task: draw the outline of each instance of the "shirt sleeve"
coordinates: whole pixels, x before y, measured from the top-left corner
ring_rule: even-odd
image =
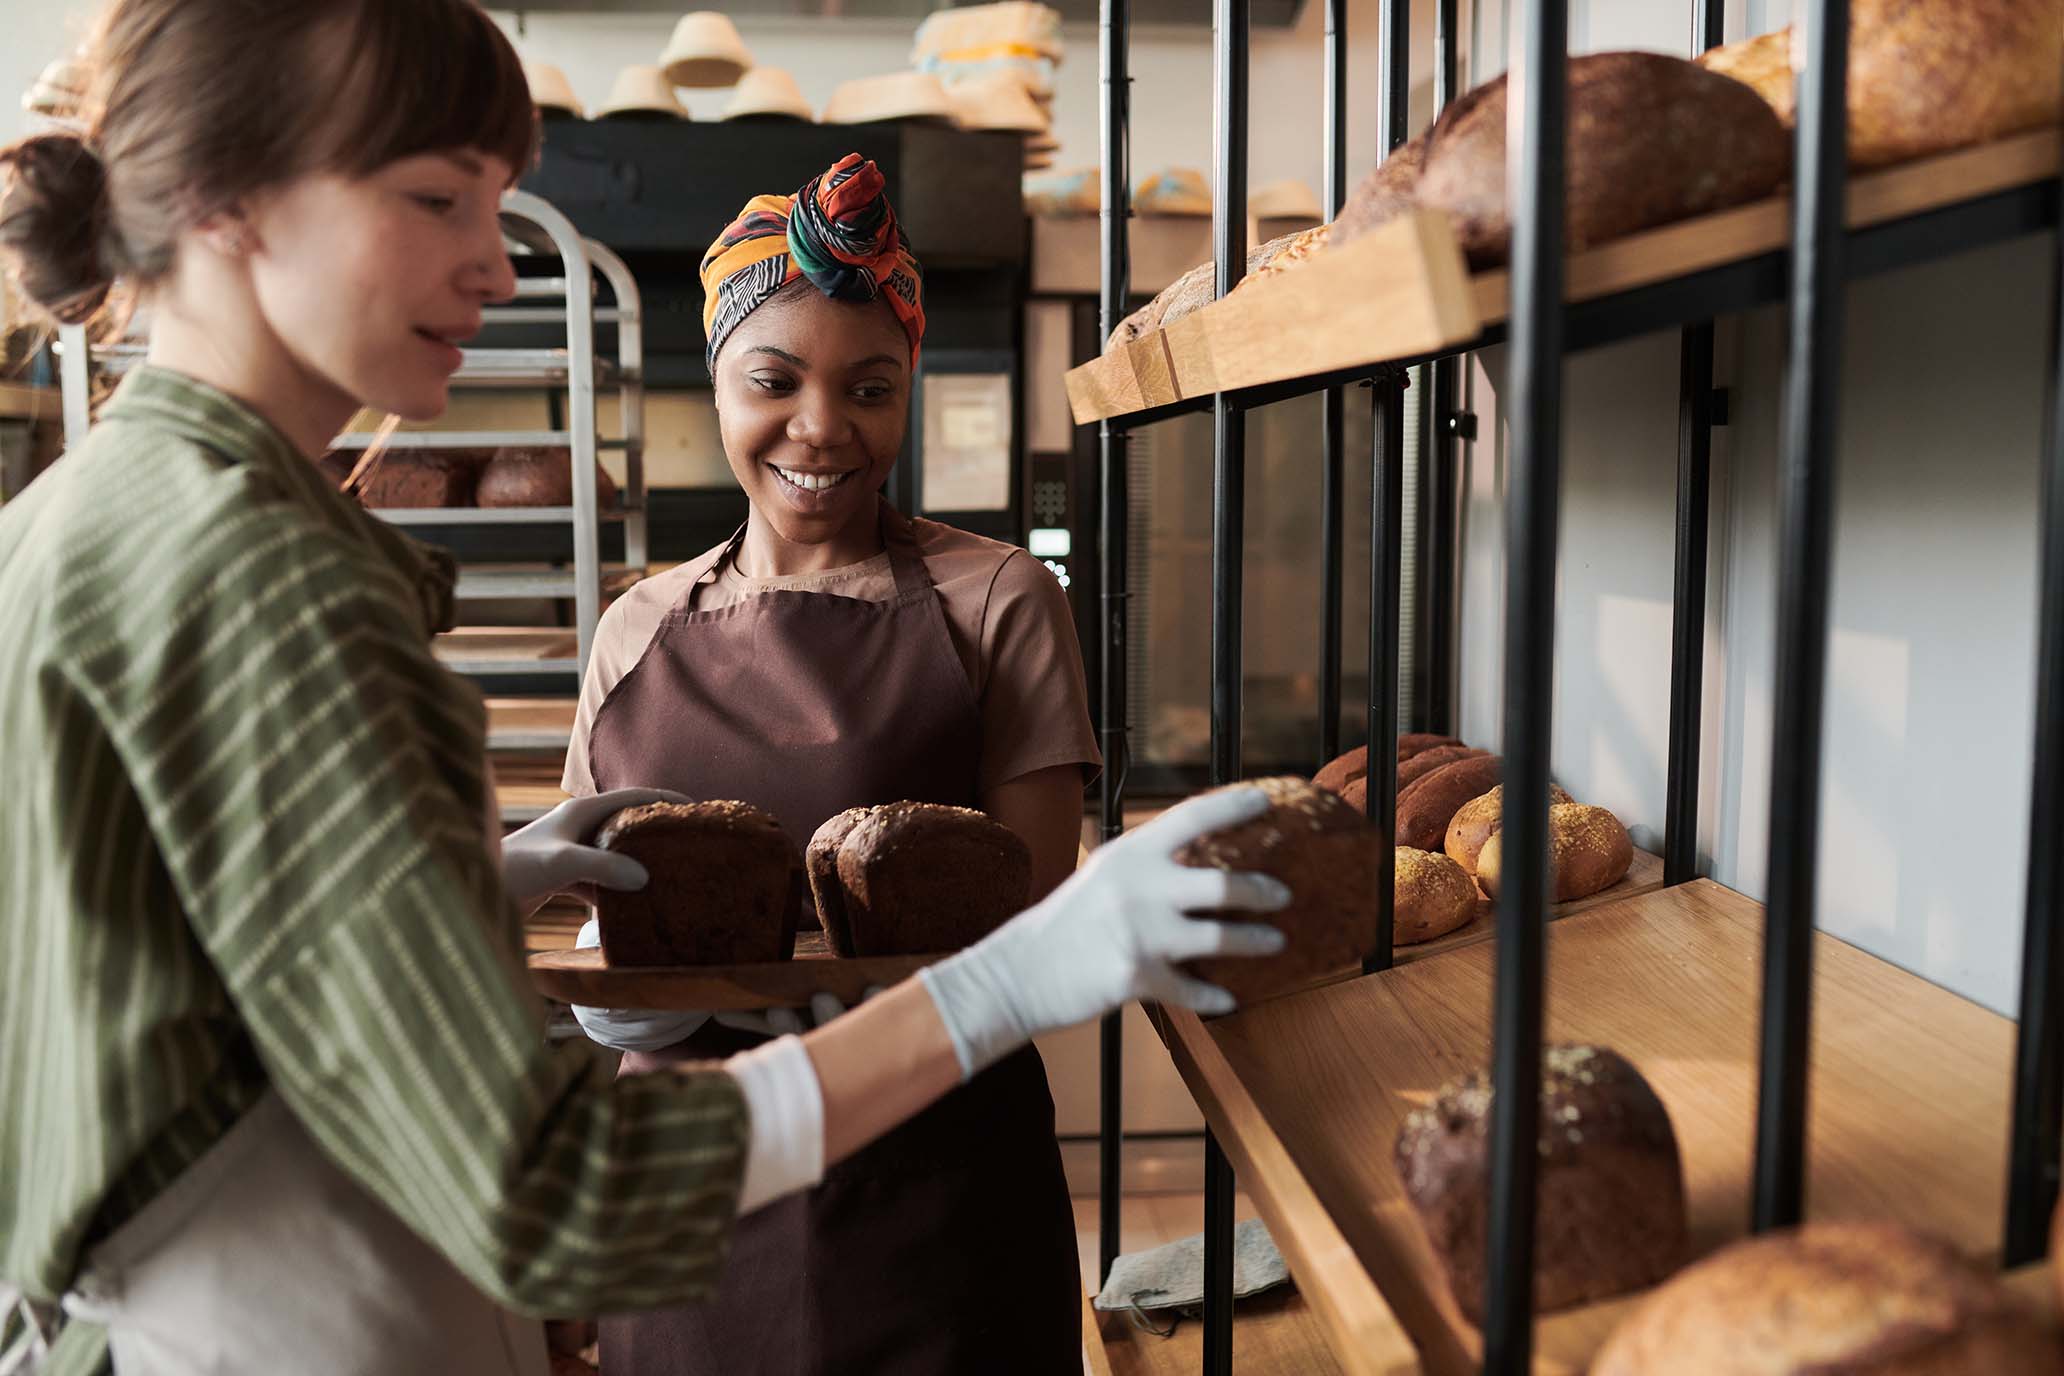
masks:
[[[190,924],[279,1092],[325,1153],[497,1301],[526,1312],[592,1313],[705,1295],[721,1268],[747,1155],[748,1113],[735,1080],[719,1071],[609,1078],[578,1043],[552,1048],[522,968],[516,921],[481,831],[483,725],[479,698],[436,664],[397,575],[329,531],[267,544],[262,576],[229,564],[138,593],[105,660],[79,664],[80,686],[108,722]]]
[[[1086,780],[1093,777],[1101,761],[1089,713],[1084,665],[1066,593],[1046,567],[1020,549],[1004,559],[990,587],[981,634],[983,751],[980,785],[985,790],[1037,770],[1062,765],[1081,765]]]

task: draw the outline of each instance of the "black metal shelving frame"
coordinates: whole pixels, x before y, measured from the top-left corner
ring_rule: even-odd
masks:
[[[1375,410],[1369,723],[1372,763],[1395,754],[1402,386],[1406,366],[1432,362],[1423,558],[1428,654],[1421,726],[1450,726],[1453,574],[1453,453],[1468,420],[1455,406],[1458,359],[1486,343],[1511,342],[1504,406],[1511,436],[1505,536],[1505,850],[1517,859],[1496,907],[1490,1273],[1484,1324],[1484,1371],[1502,1376],[1532,1369],[1533,1168],[1543,1008],[1544,909],[1547,892],[1547,805],[1563,358],[1574,352],[1660,330],[1681,329],[1676,535],[1664,848],[1666,884],[1695,878],[1711,434],[1720,409],[1712,378],[1714,319],[1782,300],[1791,320],[1780,468],[1776,715],[1752,1223],[1758,1230],[1795,1223],[1803,1214],[1815,863],[1842,315],[1849,281],[2057,226],[2060,188],[2055,177],[1855,231],[1843,225],[1848,0],[1807,0],[1801,15],[1814,59],[1800,75],[1791,246],[1580,304],[1562,299],[1567,0],[1528,0],[1516,7],[1509,145],[1513,236],[1510,321],[1453,350],[1183,401],[1102,421],[1105,778],[1102,834],[1116,836],[1124,797],[1125,432],[1208,407],[1214,419],[1212,782],[1239,778],[1242,415],[1257,406],[1319,392],[1327,397],[1322,452],[1321,751],[1338,749],[1343,386],[1367,383]],[[2064,1144],[2064,856],[2054,842],[2064,824],[2064,401],[2064,239],[2061,235],[2048,419],[2043,440],[2037,694],[2029,864],[2003,1261],[2013,1267],[2044,1255]],[[1244,270],[1248,0],[1215,0],[1216,287],[1229,292]],[[1126,278],[1127,0],[1103,0],[1104,336],[1122,316]],[[1204,1371],[1231,1372],[1231,1166],[1207,1133]],[[1345,2],[1325,0],[1326,208],[1338,214],[1345,168]],[[1382,0],[1379,140],[1386,154],[1404,141],[1410,0]],[[1104,1259],[1116,1252],[1116,1024],[1106,1024]],[[1456,1],[1437,0],[1436,102],[1456,94]],[[1692,0],[1692,51],[1717,45],[1723,28],[1718,0]],[[1380,824],[1394,820],[1394,791],[1371,769],[1370,812]],[[1391,893],[1381,886],[1381,937],[1365,968],[1389,965]]]

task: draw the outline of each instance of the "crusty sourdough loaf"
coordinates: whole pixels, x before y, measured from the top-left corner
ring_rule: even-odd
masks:
[[[837,864],[853,955],[870,956],[951,952],[980,939],[1027,906],[1031,883],[1030,850],[1014,832],[978,810],[920,802],[897,802],[876,807],[853,825],[838,849]]]
[[[1398,217],[1415,204],[1416,185],[1422,172],[1431,131],[1425,131],[1395,150],[1352,189],[1335,221],[1329,243],[1334,247],[1354,241]]]
[[[1313,779],[1314,785],[1339,794],[1349,784],[1364,777],[1366,773],[1368,750],[1366,746],[1357,746],[1335,758],[1320,769]],[[1397,738],[1396,759],[1400,765],[1432,749],[1463,744],[1458,738],[1436,733],[1403,733]]]
[[[1459,760],[1485,756],[1489,752],[1459,744],[1438,746],[1418,753],[1397,764],[1396,787],[1401,792],[1438,768]]]
[[[1269,247],[1280,245],[1276,252],[1266,257],[1235,285],[1234,291],[1239,292],[1279,275],[1314,257],[1328,245],[1332,229],[1331,224],[1321,224],[1271,241]]]
[[[1502,784],[1463,806],[1451,820],[1444,842],[1445,853],[1473,877],[1476,872],[1479,854],[1484,844],[1502,826]],[[1550,805],[1574,801],[1566,791],[1551,783],[1549,787]]]
[[[567,446],[550,447],[505,447],[496,451],[481,470],[476,490],[476,504],[485,508],[568,506],[573,504],[571,452]],[[614,510],[620,503],[613,479],[597,464],[595,477],[598,511]]]
[[[372,509],[408,509],[464,507],[473,505],[480,460],[472,451],[390,450],[377,457],[363,481],[358,495],[365,506]]]
[[[870,805],[845,810],[828,819],[816,831],[806,849],[805,858],[810,886],[819,922],[835,955],[845,957],[855,956],[852,933],[846,910],[844,889],[838,871],[838,855],[851,831],[874,810]]]
[[[1790,56],[1791,26],[1786,27],[1709,50],[1694,60],[1699,66],[1741,82],[1757,92],[1788,129],[1794,121],[1794,83]]]
[[[1461,867],[1445,855],[1401,846],[1395,848],[1393,937],[1396,945],[1409,945],[1437,939],[1467,924],[1477,915],[1479,896],[1474,883]]]
[[[634,893],[598,888],[596,908],[604,960],[616,966],[705,965],[781,961],[792,957],[804,885],[802,856],[772,815],[742,802],[716,801],[685,804],[657,803],[618,811],[595,833],[595,846],[635,858],[650,874],[647,887]]]
[[[1639,231],[1771,195],[1787,175],[1791,143],[1771,107],[1743,84],[1674,57],[1644,52],[1612,52],[1572,58],[1568,70],[1567,248],[1573,253]],[[1465,255],[1479,268],[1505,262],[1511,233],[1506,176],[1507,82],[1502,76],[1458,98],[1435,126],[1413,194],[1416,204],[1448,212]]]
[[[2054,1376],[2064,1365],[2055,1336],[1991,1275],[1983,1274],[1941,1242],[1887,1222],[1828,1221],[1738,1241],[1681,1272],[1640,1301],[1608,1339],[1592,1368],[1592,1376],[1972,1376]]]
[[[1584,1045],[1552,1045],[1544,1049],[1538,1138],[1535,1303],[1540,1311],[1550,1311],[1627,1292],[1659,1281],[1681,1264],[1687,1244],[1686,1208],[1679,1152],[1671,1121],[1660,1099],[1630,1062],[1608,1049]],[[1486,1278],[1490,1116],[1493,1095],[1486,1073],[1441,1088],[1434,1102],[1408,1115],[1393,1153],[1401,1181],[1464,1316],[1480,1323]],[[1679,1372],[1705,1371],[1687,1364]]]
[[[1105,353],[1169,326],[1216,299],[1216,263],[1208,262],[1193,267],[1143,306],[1120,322],[1105,345]],[[1327,236],[1323,226],[1282,236],[1249,249],[1245,274],[1252,276],[1270,268],[1280,255],[1293,255],[1291,262],[1302,261],[1323,246]]]
[[[1192,963],[1193,973],[1232,992],[1243,1004],[1268,997],[1356,967],[1373,942],[1378,838],[1361,814],[1337,796],[1297,777],[1277,777],[1249,781],[1239,787],[1261,787],[1274,805],[1259,817],[1196,839],[1177,851],[1177,862],[1194,867],[1269,874],[1284,882],[1293,892],[1290,906],[1267,915],[1241,911],[1199,913],[1195,916],[1243,922],[1268,921],[1288,934],[1288,948],[1275,956],[1203,959]]]
[[[1551,902],[1567,902],[1599,892],[1619,882],[1632,865],[1632,842],[1624,825],[1607,808],[1565,803],[1549,807],[1549,850]],[[1491,834],[1478,852],[1475,878],[1486,894],[1496,897],[1502,877],[1502,829]]]
[[[1502,757],[1485,755],[1459,759],[1431,771],[1398,794],[1396,843],[1424,850],[1441,850],[1449,823],[1462,806],[1502,782]]]

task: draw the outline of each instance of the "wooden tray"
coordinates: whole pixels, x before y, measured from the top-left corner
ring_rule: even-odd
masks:
[[[1391,1166],[1391,1146],[1403,1116],[1447,1081],[1487,1061],[1494,942],[1479,942],[1376,975],[1269,1002],[1208,1024],[1181,1010],[1155,1010],[1163,1037],[1347,1372],[1387,1372],[1357,1356],[1389,1315],[1411,1335],[1433,1376],[1476,1372],[1479,1335],[1458,1313]],[[1980,1261],[1997,1257],[2014,1032],[2009,1021],[1822,932],[1816,939],[1808,1208],[1810,1217],[1890,1217],[1935,1233]],[[1706,879],[1597,907],[1550,928],[1547,968],[1548,1036],[1611,1045],[1636,1063],[1670,1109],[1683,1155],[1694,1248],[1700,1254],[1744,1233],[1748,1222],[1762,918],[1761,906]],[[1638,1295],[1543,1316],[1537,1330],[1537,1372],[1575,1376]]]
[[[714,966],[618,968],[605,965],[599,948],[537,952],[528,959],[534,986],[548,998],[589,1007],[723,1011],[746,1011],[808,1006],[812,994],[827,993],[852,1006],[871,988],[896,984],[942,955],[889,956],[844,959],[833,956],[822,931],[799,932],[793,961]]]

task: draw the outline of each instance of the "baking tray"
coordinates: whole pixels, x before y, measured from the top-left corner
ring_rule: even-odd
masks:
[[[943,958],[943,954],[840,958],[833,955],[822,930],[798,932],[793,960],[789,961],[707,966],[613,967],[605,963],[600,947],[534,952],[528,962],[534,986],[545,996],[567,1003],[603,1008],[726,1011],[747,1011],[808,1006],[812,994],[829,993],[851,1007],[871,988],[896,984],[922,967]]]

